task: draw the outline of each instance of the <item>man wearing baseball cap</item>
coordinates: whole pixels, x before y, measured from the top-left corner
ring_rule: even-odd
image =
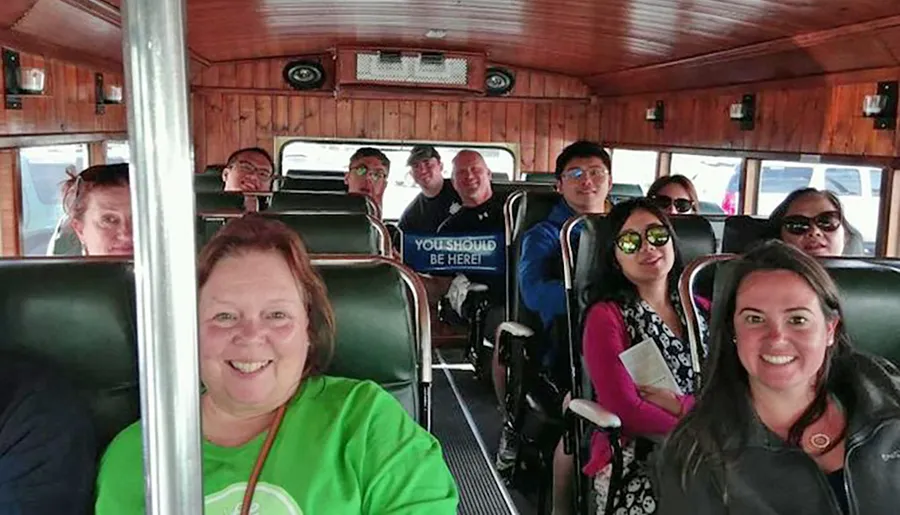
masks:
[[[407,163],[414,180],[422,191],[405,210],[400,219],[399,226],[404,233],[417,234],[435,234],[439,225],[449,216],[459,210],[461,204],[458,195],[449,181],[444,179],[442,174],[443,168],[440,155],[432,145],[415,145],[411,151]]]

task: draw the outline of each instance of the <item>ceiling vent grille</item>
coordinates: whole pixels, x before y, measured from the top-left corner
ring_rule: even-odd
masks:
[[[469,81],[469,63],[465,57],[447,57],[439,53],[364,52],[358,52],[356,56],[356,80],[360,82],[444,86],[466,86]]]

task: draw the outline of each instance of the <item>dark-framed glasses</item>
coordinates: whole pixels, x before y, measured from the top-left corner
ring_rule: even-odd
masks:
[[[661,247],[667,244],[671,238],[671,232],[663,225],[650,225],[644,232],[643,237],[638,231],[630,230],[620,233],[615,240],[616,246],[625,254],[633,254],[639,251],[643,244],[644,238],[651,245],[657,247]]]
[[[261,180],[270,180],[273,176],[273,172],[266,168],[258,167],[247,161],[237,161],[232,165],[234,169],[238,170],[242,175],[252,175]]]
[[[676,198],[674,199],[665,195],[655,195],[649,199],[653,204],[663,210],[667,210],[674,205],[674,207],[677,213],[682,214],[692,211],[695,207],[694,203],[692,200],[684,198]]]
[[[842,218],[840,212],[836,211],[825,211],[813,217],[808,217],[801,215],[790,215],[783,218],[781,223],[784,230],[791,234],[800,235],[807,233],[814,225],[824,232],[833,232],[841,226],[842,222]]]

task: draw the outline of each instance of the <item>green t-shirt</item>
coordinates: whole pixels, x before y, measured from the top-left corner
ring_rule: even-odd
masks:
[[[414,421],[391,395],[372,382],[330,377],[315,377],[307,380],[290,402],[278,434],[262,471],[254,496],[254,515],[425,514],[429,515],[456,514],[458,501],[457,487],[444,461],[438,441]],[[142,465],[142,440],[140,423],[135,423],[123,431],[113,440],[102,459],[98,482],[96,515],[144,514],[144,481]],[[239,512],[246,484],[266,436],[265,432],[241,447],[221,447],[204,440],[203,453],[205,511],[206,515],[231,515]]]

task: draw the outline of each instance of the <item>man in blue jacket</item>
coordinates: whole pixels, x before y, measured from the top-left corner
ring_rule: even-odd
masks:
[[[562,276],[562,260],[560,230],[568,219],[583,214],[601,213],[608,210],[607,196],[612,186],[611,157],[601,145],[588,141],[578,141],[566,147],[557,158],[555,167],[556,189],[562,196],[551,211],[547,219],[536,224],[527,231],[523,237],[517,271],[520,292],[525,306],[539,315],[543,324],[543,328],[534,328],[536,333],[545,335],[544,341],[548,344],[540,357],[545,368],[550,371],[552,377],[557,376],[565,354],[559,351],[563,342],[552,341],[551,330],[554,319],[566,313],[566,296]],[[510,424],[504,424],[497,460],[498,470],[509,469],[515,459],[514,436]],[[495,373],[495,384],[502,406],[505,396],[504,373]],[[500,372],[499,357],[495,355],[495,366]],[[580,225],[573,230],[576,243]]]

